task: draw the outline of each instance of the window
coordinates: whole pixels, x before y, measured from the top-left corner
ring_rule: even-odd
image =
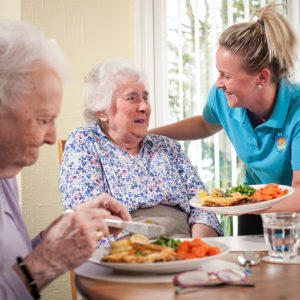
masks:
[[[136,0],[136,8],[137,64],[144,69],[149,76],[150,82],[150,102],[152,106],[152,118],[150,126],[155,127],[174,122],[192,116],[201,114],[210,88],[217,77],[217,71],[215,65],[215,56],[218,38],[222,31],[230,25],[248,19],[254,9],[265,5],[271,1],[265,0],[141,0]],[[244,176],[245,165],[236,155],[235,151],[224,131],[222,131],[212,137],[196,141],[182,141],[182,146],[208,189],[215,187],[225,187],[231,185],[241,184]],[[300,4],[296,1],[290,1],[283,0],[277,2],[286,4],[294,25],[299,28],[299,11]]]

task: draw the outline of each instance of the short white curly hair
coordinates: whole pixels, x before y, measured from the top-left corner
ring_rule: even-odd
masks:
[[[11,22],[1,20],[0,23],[0,106],[12,107],[17,101],[21,101],[23,97],[32,93],[32,86],[30,82],[31,74],[37,70],[41,64],[47,65],[59,76],[62,81],[66,78],[64,67],[64,60],[62,52],[54,39],[46,39],[43,33],[35,26],[29,23],[23,21]]]
[[[103,62],[95,65],[89,72],[85,78],[85,86],[82,97],[83,115],[87,125],[99,120],[98,119],[96,113],[99,112],[106,112],[114,102],[113,96],[114,92],[132,76],[136,76],[139,82],[144,83],[146,90],[148,84],[146,74],[134,66],[127,60],[123,58],[110,58]]]

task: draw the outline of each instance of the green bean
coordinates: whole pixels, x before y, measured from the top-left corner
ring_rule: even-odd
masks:
[[[154,241],[151,243],[154,244],[158,245],[167,246],[173,248],[174,248],[176,251],[181,241],[166,237],[166,236],[161,235]]]
[[[251,197],[256,191],[254,188],[248,185],[239,185],[235,187],[233,187],[230,189],[226,189],[225,195],[228,197],[229,196],[233,193],[238,192],[239,192],[243,195]]]

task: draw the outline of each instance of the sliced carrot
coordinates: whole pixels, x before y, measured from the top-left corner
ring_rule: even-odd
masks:
[[[271,195],[264,195],[263,200],[267,200],[265,201],[270,200],[274,199],[275,198]]]
[[[206,243],[204,242],[199,238],[195,238],[194,240],[190,241],[184,241],[180,243],[176,252],[176,258],[181,260],[198,258],[219,253],[220,249],[216,247],[212,247]],[[217,248],[213,250],[209,250],[212,248]]]
[[[207,255],[210,256],[215,255],[220,253],[220,248],[216,247],[210,247],[207,252]]]
[[[177,251],[175,256],[176,256],[177,259],[181,260],[185,260],[187,256],[188,253],[183,251]]]
[[[288,192],[288,190],[287,189],[283,190],[284,189],[279,188],[279,185],[275,183],[269,183],[263,188],[258,189],[253,195],[251,198],[251,199],[255,199],[259,201],[266,201],[281,197],[287,194]]]
[[[191,247],[198,246],[202,245],[204,243],[200,238],[197,238],[193,239],[191,242],[190,240],[190,245]]]
[[[275,183],[274,183],[270,183],[268,184],[263,188],[276,188],[280,185]]]
[[[185,259],[192,259],[199,258],[197,256],[192,253],[189,253],[187,254]]]
[[[177,251],[181,252],[179,251],[189,252],[190,246],[190,242],[188,241],[184,241],[180,243],[177,250]]]
[[[277,194],[277,193],[276,189],[272,188],[265,188],[260,192],[264,195],[268,195]]]
[[[202,247],[198,247],[194,246],[196,247],[192,247],[191,252],[193,254],[197,257],[199,258],[200,257],[204,257],[206,254],[208,249],[206,249]]]

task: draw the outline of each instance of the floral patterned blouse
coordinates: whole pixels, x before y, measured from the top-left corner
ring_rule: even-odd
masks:
[[[223,234],[219,221],[215,214],[195,208],[189,206],[189,200],[196,195],[197,191],[204,188],[203,183],[178,142],[163,136],[147,134],[141,142],[141,148],[137,157],[129,153],[112,142],[108,138],[101,130],[96,122],[89,126],[75,129],[70,135],[65,147],[60,174],[60,190],[62,202],[65,209],[74,207],[104,192],[109,194],[119,201],[126,205],[130,213],[134,212],[139,208],[151,207],[160,204],[173,206],[178,205],[180,209],[189,215],[188,220],[189,224],[199,223],[208,225],[215,229],[219,235]],[[114,238],[100,240],[99,246],[107,246]],[[126,233],[122,232],[118,238]]]

